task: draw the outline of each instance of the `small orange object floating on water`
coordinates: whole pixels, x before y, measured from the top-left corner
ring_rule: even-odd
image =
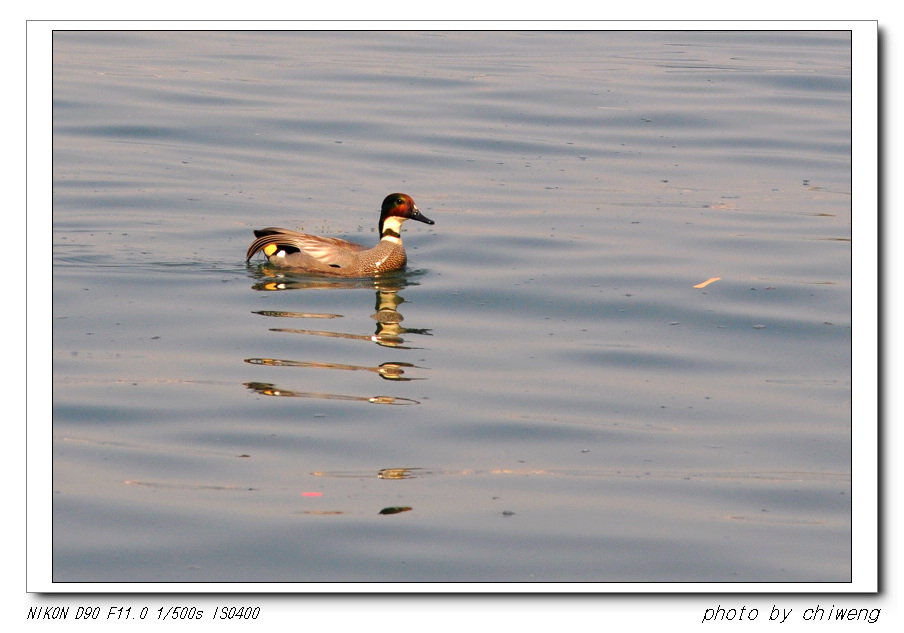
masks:
[[[694,286],[693,287],[698,289],[703,288],[714,282],[721,280],[721,277],[714,277]]]

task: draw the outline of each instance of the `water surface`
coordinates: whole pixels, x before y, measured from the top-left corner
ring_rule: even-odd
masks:
[[[851,580],[851,50],[850,33],[764,32],[419,33],[57,32],[53,36],[53,576],[55,582],[398,581],[847,582]],[[279,226],[372,243],[381,199],[393,190],[409,193],[435,225],[405,224],[408,271],[378,280],[338,281],[292,276],[243,260],[254,227]]]

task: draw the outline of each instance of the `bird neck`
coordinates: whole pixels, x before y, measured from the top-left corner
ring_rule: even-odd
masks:
[[[401,226],[405,219],[395,216],[389,216],[382,219],[380,224],[381,240],[386,240],[401,244]]]

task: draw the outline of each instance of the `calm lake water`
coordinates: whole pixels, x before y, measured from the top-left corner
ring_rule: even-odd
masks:
[[[850,582],[852,575],[851,35],[846,32],[401,32],[57,32],[53,36],[53,576],[55,583],[104,582]],[[435,225],[405,224],[408,271],[381,279],[340,281],[282,274],[243,258],[254,228],[279,226],[375,244],[379,204],[392,191],[408,192]]]

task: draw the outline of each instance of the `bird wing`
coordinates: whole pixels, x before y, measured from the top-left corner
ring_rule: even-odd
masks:
[[[273,245],[287,253],[302,252],[322,263],[328,265],[344,254],[365,250],[365,246],[337,238],[314,236],[281,228],[270,227],[254,231],[256,238],[249,247],[246,256],[246,261],[269,245]]]

